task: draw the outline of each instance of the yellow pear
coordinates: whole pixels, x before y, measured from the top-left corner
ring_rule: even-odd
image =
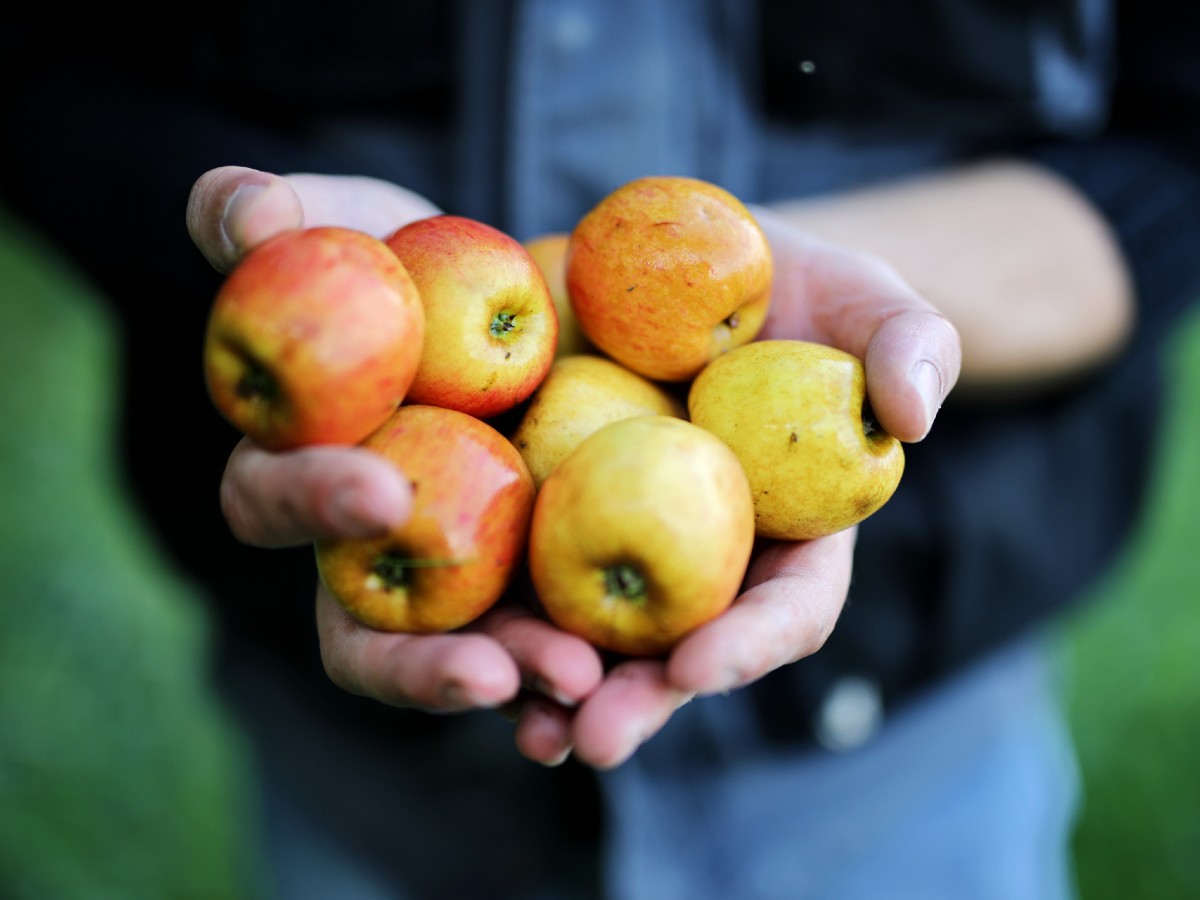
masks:
[[[749,484],[734,453],[714,435],[682,419],[654,414],[610,422],[587,437],[547,478],[536,498],[529,536],[529,570],[538,601],[549,618],[562,629],[581,636],[597,647],[628,655],[651,656],[665,653],[683,636],[725,611],[737,596],[754,543],[754,519]]]
[[[864,366],[855,356],[827,345],[795,340],[761,340],[735,348],[708,364],[690,384],[687,409],[692,422],[720,437],[736,453],[751,483],[758,535],[771,538],[810,539],[840,531],[872,515],[890,499],[899,484],[904,468],[903,444],[876,424],[867,405]]]
[[[662,386],[627,369],[613,360],[597,355],[561,356],[554,361],[546,377],[536,390],[511,436],[513,442],[525,460],[536,485],[540,486],[553,469],[586,437],[604,424],[637,415],[659,414],[685,418],[684,404]]]

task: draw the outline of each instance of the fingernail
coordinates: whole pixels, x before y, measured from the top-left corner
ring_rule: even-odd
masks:
[[[234,222],[244,222],[248,220],[252,209],[265,190],[262,184],[243,184],[237,188],[227,201],[221,217],[221,233],[230,250],[236,252],[240,250],[242,245],[242,229],[231,227]]]
[[[564,707],[570,708],[577,705],[577,701],[558,690],[539,677],[535,677],[531,682],[530,687],[537,692],[553,700]]]
[[[941,406],[943,397],[943,388],[940,373],[934,364],[926,359],[922,359],[913,366],[909,373],[909,382],[917,391],[924,405],[926,414],[925,425],[925,432],[929,430]]]
[[[570,755],[571,749],[567,748],[558,755],[547,760],[540,761],[543,766],[548,768],[552,768],[560,766],[565,762]]]

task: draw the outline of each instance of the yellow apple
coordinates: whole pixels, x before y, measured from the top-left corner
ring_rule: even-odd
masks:
[[[607,195],[576,224],[570,235],[565,274],[570,300],[581,329],[600,350],[643,376],[662,381],[687,381],[716,356],[758,336],[769,306],[773,262],[767,239],[751,213],[735,196],[719,186],[698,179],[674,176],[649,176],[626,183]]]
[[[409,272],[418,288],[425,308],[425,348],[407,398],[409,402],[452,408],[484,419],[501,414],[527,399],[544,377],[553,360],[557,341],[557,314],[546,281],[534,259],[518,240],[485,223],[461,216],[439,215],[405,224],[384,239]]]
[[[565,281],[566,255],[569,239],[569,232],[550,232],[523,242],[545,278],[557,311],[559,326],[556,356],[562,356],[595,352],[595,348],[588,340],[579,326],[571,307]]]
[[[511,437],[524,459],[539,489],[546,477],[582,440],[604,424],[637,415],[662,414],[684,419],[686,414],[683,404],[662,386],[629,370],[612,360],[598,355],[576,355],[557,358],[545,379],[533,395]]]
[[[753,490],[757,534],[766,538],[810,539],[840,531],[869,517],[889,500],[899,484],[904,468],[903,444],[880,428],[868,411],[864,367],[855,356],[822,344],[795,340],[761,340],[739,347],[714,360],[691,382],[687,402],[690,421],[719,437],[738,455]]]
[[[714,435],[682,419],[658,414],[621,419],[603,426],[584,439],[547,477],[537,495],[529,535],[529,570],[536,596],[547,616],[562,629],[581,636],[597,647],[632,656],[655,656],[667,652],[679,639],[727,609],[740,589],[754,541],[754,517],[749,483],[734,453]]]
[[[535,489],[524,462],[510,442],[490,425],[477,418],[455,410],[423,405],[404,405],[361,444],[396,464],[412,482],[413,510],[409,521],[379,536],[319,542],[315,547],[319,575],[331,594],[358,620],[378,630],[417,633],[445,632],[468,624],[496,603],[523,562]]]
[[[379,239],[354,230],[336,227],[316,227],[285,232],[255,248],[221,284],[211,308],[203,349],[205,382],[212,402],[229,422],[269,450],[283,450],[310,444],[356,444],[378,427],[408,394],[423,351],[424,311],[415,283],[403,266]]]

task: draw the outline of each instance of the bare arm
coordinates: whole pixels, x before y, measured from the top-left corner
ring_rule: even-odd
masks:
[[[1133,326],[1133,301],[1129,277],[1115,241],[1101,217],[1073,187],[1051,172],[1026,162],[999,160],[856,192],[776,205],[773,209],[788,222],[816,236],[874,254],[890,263],[907,282],[945,314],[962,335],[963,363],[958,390],[1023,391],[1058,382],[1102,363],[1120,348]]]

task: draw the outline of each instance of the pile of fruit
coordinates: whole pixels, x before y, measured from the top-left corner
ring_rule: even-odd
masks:
[[[522,242],[480,221],[442,214],[408,223],[381,240],[343,227],[312,227],[281,234],[253,250],[223,283],[213,303],[204,348],[205,378],[214,406],[230,423],[267,449],[283,451],[313,444],[360,445],[396,463],[413,485],[413,514],[406,523],[378,536],[320,542],[315,548],[319,577],[356,619],[381,631],[432,632],[455,630],[481,616],[527,572],[531,604],[556,624],[606,650],[637,656],[661,655],[686,634],[726,610],[739,592],[756,539],[809,539],[839,531],[871,515],[891,497],[903,472],[903,446],[864,416],[866,381],[858,358],[805,340],[758,340],[771,300],[773,261],[766,237],[748,209],[725,189],[698,179],[657,175],[628,182],[604,198],[567,233]]]

